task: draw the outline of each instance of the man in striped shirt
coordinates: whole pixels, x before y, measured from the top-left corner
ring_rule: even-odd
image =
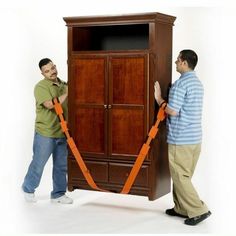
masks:
[[[182,50],[179,55],[175,63],[177,72],[181,74],[180,78],[172,85],[169,95],[168,103],[164,110],[168,114],[167,123],[167,131],[168,152],[170,173],[173,181],[173,192],[174,208],[165,210],[167,215],[176,216],[187,218],[184,224],[191,225],[195,225],[209,217],[211,213],[208,209],[205,203],[201,201],[191,181],[200,153],[202,136],[201,119],[202,115],[203,91],[203,87],[194,70],[198,60],[197,54],[191,50]],[[154,87],[155,89],[155,98],[160,107],[165,103],[165,102],[161,96],[161,90],[158,82],[156,82]]]

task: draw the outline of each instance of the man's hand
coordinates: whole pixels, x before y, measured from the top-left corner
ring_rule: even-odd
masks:
[[[160,103],[161,105],[163,101],[164,103],[164,100],[161,95],[161,89],[158,81],[156,81],[154,85],[154,96],[159,106],[160,106]],[[171,109],[168,106],[165,108],[165,112],[169,115],[173,116],[177,116],[178,114],[179,113]]]
[[[154,96],[158,104],[160,103],[160,100],[162,100],[161,95],[161,89],[158,81],[156,81],[154,85]]]
[[[65,88],[65,92],[68,96],[68,85],[66,85]]]

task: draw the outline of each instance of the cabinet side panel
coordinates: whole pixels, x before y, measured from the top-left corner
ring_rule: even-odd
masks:
[[[153,48],[152,53],[150,57],[150,95],[150,123],[153,123],[153,117],[156,117],[159,108],[155,100],[153,95],[154,91],[154,85],[155,81],[159,81],[162,91],[162,96],[167,101],[169,88],[171,84],[172,64],[172,26],[160,23],[158,23],[152,28],[153,32],[152,38],[153,44]],[[152,149],[151,153],[152,165],[150,171],[150,180],[151,186],[149,195],[149,199],[153,200],[162,196],[170,192],[170,177],[168,161],[168,146],[166,142],[166,121],[162,121],[160,125],[158,134],[152,144]]]

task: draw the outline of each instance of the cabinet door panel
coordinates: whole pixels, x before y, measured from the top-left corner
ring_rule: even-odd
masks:
[[[104,119],[104,109],[88,108],[83,108],[79,107],[81,108],[77,108],[75,115],[74,113],[75,118],[75,122],[73,135],[78,148],[79,148],[80,152],[90,153],[105,154],[104,133],[105,126]]]
[[[143,143],[144,123],[144,111],[139,109],[140,110],[130,109],[116,109],[114,108],[111,112],[111,128],[112,138],[111,136],[112,142],[112,154],[119,154],[117,155],[123,154],[128,155],[126,154],[136,155],[138,154],[141,147]]]
[[[147,121],[147,97],[146,99],[147,91],[147,54],[129,54],[131,55],[115,56],[111,57],[109,63],[109,101],[112,109],[109,110],[109,135],[110,139],[109,154],[111,156],[117,156],[118,158],[133,159],[138,153],[146,137],[147,129],[146,119]]]
[[[91,153],[98,156],[103,157],[105,156],[107,151],[106,143],[107,131],[106,133],[107,125],[107,111],[104,106],[107,100],[107,81],[105,73],[107,64],[106,61],[106,57],[102,56],[98,57],[94,55],[76,55],[71,60],[71,64],[70,75],[71,81],[69,81],[69,115],[70,127],[72,131],[72,135],[80,152],[84,156]]]
[[[113,104],[135,104],[144,105],[144,98],[145,90],[144,92],[145,74],[145,57],[125,57],[123,58],[112,58],[111,62],[112,68],[112,76]]]
[[[74,97],[77,103],[87,103],[100,104],[104,104],[105,94],[105,58],[91,58],[75,58],[72,63],[72,73],[71,77],[73,78],[73,89],[75,90]]]

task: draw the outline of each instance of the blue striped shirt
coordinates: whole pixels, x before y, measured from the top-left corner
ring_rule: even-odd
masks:
[[[196,75],[194,71],[192,71],[183,73],[180,77],[172,86],[170,90],[169,96],[168,107],[174,111],[178,112],[178,116],[168,116],[167,123],[167,142],[170,144],[182,145],[189,144],[196,144],[201,143],[202,137],[202,126],[201,128],[202,110],[203,96],[204,92],[202,84]]]

